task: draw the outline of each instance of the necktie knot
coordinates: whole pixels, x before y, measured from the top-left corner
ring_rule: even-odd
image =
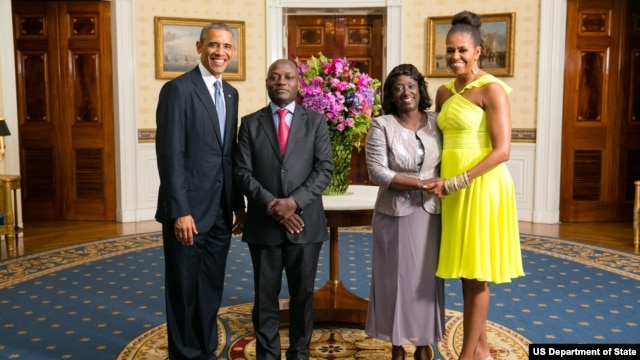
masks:
[[[288,110],[285,108],[280,108],[282,109],[278,109],[277,111],[280,120],[286,119],[286,115],[288,114]]]
[[[280,144],[281,153],[284,154],[286,149],[287,141],[288,139],[289,127],[286,122],[286,115],[288,114],[288,110],[286,108],[282,108],[277,110],[279,116],[278,133],[278,137]]]

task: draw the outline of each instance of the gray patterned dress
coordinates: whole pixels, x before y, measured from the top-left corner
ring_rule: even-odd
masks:
[[[402,126],[393,115],[385,115],[373,119],[366,140],[366,159],[370,179],[379,189],[372,222],[373,244],[372,276],[365,332],[372,337],[388,341],[395,345],[425,346],[442,339],[444,331],[444,287],[443,280],[435,277],[440,244],[441,223],[439,199],[417,190],[413,191],[393,191],[388,189],[392,179],[397,174],[427,179],[438,175],[442,145],[440,132],[435,122],[436,114],[429,111],[427,125],[415,132]]]

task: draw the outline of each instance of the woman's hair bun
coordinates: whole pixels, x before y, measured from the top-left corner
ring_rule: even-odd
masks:
[[[473,12],[467,11],[463,11],[453,16],[452,23],[451,21],[452,26],[465,24],[470,25],[479,29],[481,25],[481,20],[479,16]]]

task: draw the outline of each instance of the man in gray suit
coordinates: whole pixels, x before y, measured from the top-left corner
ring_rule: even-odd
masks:
[[[236,145],[238,110],[238,91],[221,78],[235,51],[233,34],[227,24],[211,23],[203,28],[196,48],[201,57],[197,67],[165,84],[160,92],[157,110],[156,156],[160,180],[156,218],[162,225],[165,266],[165,293],[169,355],[171,360],[202,359],[216,359],[217,337],[217,314],[221,303],[226,263],[232,233],[241,233],[244,217],[244,200],[241,193],[233,187],[232,160]]]
[[[274,62],[269,68],[266,81],[270,104],[254,113],[242,118],[238,139],[239,147],[234,159],[234,171],[235,179],[248,199],[247,216],[242,239],[248,244],[253,263],[255,297],[252,317],[256,338],[256,355],[259,360],[280,360],[279,317],[279,297],[283,268],[286,272],[290,296],[290,323],[289,330],[290,346],[286,355],[287,359],[308,359],[310,342],[313,326],[313,304],[314,282],[322,242],[328,239],[328,235],[322,199],[322,193],[332,177],[333,165],[328,129],[324,115],[306,109],[295,102],[297,96],[299,79],[296,65],[288,60],[282,59]]]

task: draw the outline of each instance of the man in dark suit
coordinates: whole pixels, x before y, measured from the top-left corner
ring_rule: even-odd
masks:
[[[328,239],[325,215],[322,200],[322,193],[332,177],[333,163],[327,124],[324,116],[296,104],[299,78],[296,65],[287,59],[276,60],[270,67],[267,74],[266,85],[271,103],[257,112],[242,118],[238,139],[239,147],[234,158],[234,170],[235,178],[248,200],[247,215],[242,240],[248,243],[253,264],[255,297],[252,317],[256,338],[256,355],[259,360],[280,360],[279,317],[279,297],[283,268],[286,272],[290,296],[290,317],[289,332],[290,346],[286,354],[287,359],[308,359],[310,342],[313,326],[313,304],[314,282],[322,242]],[[289,127],[287,140],[279,141],[278,131]],[[284,113],[281,123],[279,112]]]
[[[156,154],[160,181],[156,218],[162,225],[165,266],[165,293],[169,354],[169,359],[216,359],[217,337],[217,314],[221,303],[226,263],[232,233],[240,233],[244,219],[244,200],[241,192],[233,188],[232,157],[237,145],[238,91],[220,78],[235,52],[233,32],[225,24],[211,23],[203,28],[196,48],[201,57],[197,67],[165,84],[160,92],[157,110]],[[215,91],[221,82],[222,93]],[[215,101],[221,106],[218,110]]]

